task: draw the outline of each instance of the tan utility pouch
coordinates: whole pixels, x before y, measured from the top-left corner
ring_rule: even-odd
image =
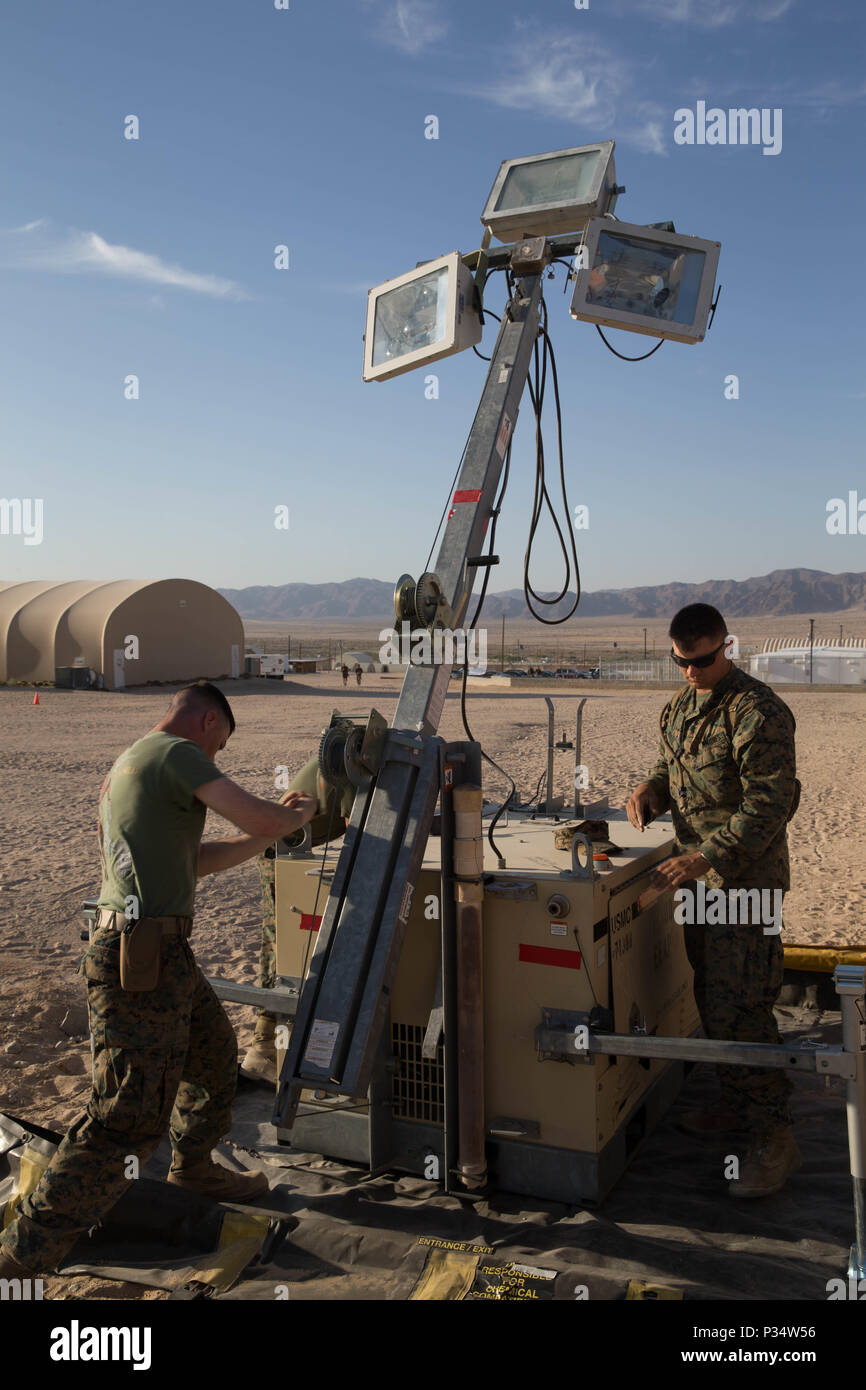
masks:
[[[159,982],[163,926],[162,919],[144,917],[133,921],[124,927],[120,935],[120,981],[122,989],[129,992],[141,992],[153,990]]]

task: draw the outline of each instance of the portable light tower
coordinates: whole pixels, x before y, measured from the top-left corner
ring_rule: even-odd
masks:
[[[448,661],[408,667],[390,728],[375,711],[353,738],[364,756],[345,753],[357,776],[355,803],[321,916],[317,907],[325,866],[307,851],[286,849],[276,864],[278,973],[289,980],[303,976],[309,945],[315,940],[281,1071],[274,1117],[280,1137],[307,1149],[425,1172],[423,1146],[436,1155],[446,1188],[478,1190],[489,1161],[510,1189],[565,1198],[600,1197],[631,1156],[625,1128],[647,1133],[677,1091],[677,1068],[614,1067],[605,1083],[606,1061],[577,1081],[572,1068],[553,1068],[549,1104],[532,1114],[538,1060],[560,1055],[579,1063],[559,1034],[599,1018],[592,999],[621,1034],[637,1023],[687,1036],[695,1022],[686,955],[671,940],[667,901],[643,910],[640,935],[631,931],[642,886],[673,840],[670,827],[632,846],[626,826],[616,824],[622,860],[607,881],[598,878],[589,842],[565,864],[540,845],[530,867],[520,865],[522,830],[508,837],[515,866],[485,866],[481,826],[481,750],[477,742],[447,743],[436,735],[452,670]],[[552,260],[571,255],[586,238],[610,256],[604,231],[617,230],[613,140],[503,162],[481,217],[487,230],[481,250],[464,259],[454,251],[369,291],[363,378],[383,380],[479,342],[484,285],[493,269],[507,269],[511,286],[434,567],[416,581],[405,575],[395,590],[395,619],[422,629],[462,626],[478,570],[499,562],[484,543],[541,326],[543,279]],[[702,272],[696,282],[689,238],[638,236],[638,228],[616,242],[619,300],[589,305],[641,333],[654,312],[663,331],[690,332],[712,287],[715,260],[700,242]],[[392,1083],[425,1089],[432,1063],[441,1089],[439,1118],[399,1108]],[[604,1097],[603,1113],[569,1128],[562,1107],[583,1107],[577,1093]],[[671,973],[660,992],[656,962],[669,960]],[[431,833],[437,801],[442,809],[439,840]],[[638,286],[628,303],[622,288],[630,274]],[[432,921],[423,908],[435,897],[441,914]],[[494,919],[513,931],[484,936]],[[490,237],[522,239],[491,250]],[[342,1097],[366,1098],[366,1107],[342,1104]]]

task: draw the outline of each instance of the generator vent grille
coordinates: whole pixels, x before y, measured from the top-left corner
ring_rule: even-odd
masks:
[[[408,1024],[392,1023],[392,1044],[397,1067],[393,1075],[392,1102],[395,1117],[437,1124],[444,1124],[444,1048],[440,1041],[435,1060],[423,1058],[422,1051],[425,1031],[424,1027]]]

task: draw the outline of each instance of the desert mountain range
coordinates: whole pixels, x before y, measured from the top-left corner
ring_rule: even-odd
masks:
[[[661,585],[583,592],[576,617],[622,616],[637,618],[664,618],[690,602],[707,602],[721,609],[727,618],[813,614],[851,610],[866,611],[866,573],[851,572],[836,574],[800,568],[779,570],[743,581],[711,580],[699,583],[673,582]],[[367,618],[390,620],[393,615],[393,583],[360,577],[338,583],[291,583],[280,586],[252,586],[241,589],[219,589],[244,619],[285,621],[302,619]],[[514,589],[488,594],[484,608],[485,618],[529,619],[522,590]],[[570,594],[549,616],[565,611],[574,597]]]

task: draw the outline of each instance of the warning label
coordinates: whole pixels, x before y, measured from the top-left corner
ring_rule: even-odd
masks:
[[[452,1251],[465,1252],[475,1254],[492,1254],[495,1248],[469,1242],[459,1242],[429,1237],[420,1237],[417,1245],[434,1247]]]
[[[312,1065],[322,1068],[329,1068],[339,1032],[339,1023],[318,1019],[314,1019],[304,1056],[306,1061]]]
[[[474,1281],[468,1297],[473,1299],[528,1300],[553,1300],[554,1288],[558,1271],[509,1262],[492,1262],[479,1262]]]

